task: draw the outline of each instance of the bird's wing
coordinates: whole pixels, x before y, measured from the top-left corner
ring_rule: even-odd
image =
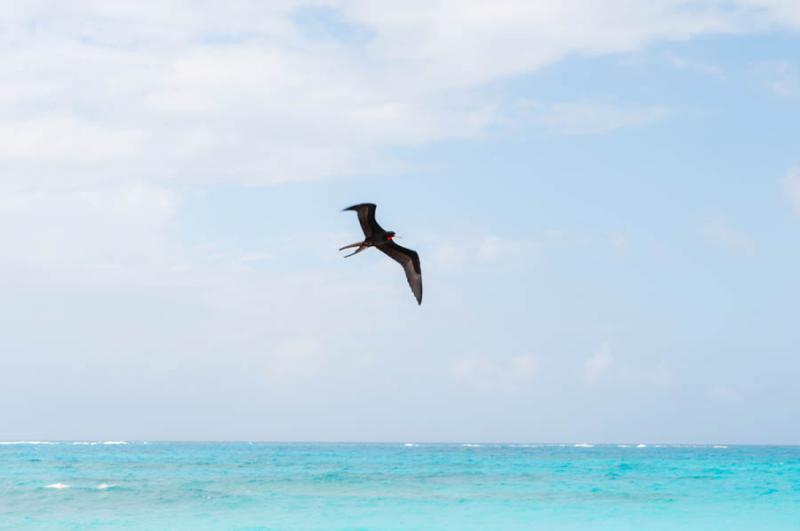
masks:
[[[403,266],[410,287],[418,303],[421,304],[422,296],[422,283],[420,261],[417,252],[403,247],[391,241],[375,247]]]
[[[375,215],[376,205],[371,203],[362,203],[345,208],[344,211],[356,211],[363,232],[367,239],[371,238],[374,234],[384,232],[375,219]]]

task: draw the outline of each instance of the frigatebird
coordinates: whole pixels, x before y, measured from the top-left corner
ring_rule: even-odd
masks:
[[[375,247],[403,266],[410,287],[418,303],[421,304],[422,296],[422,287],[421,270],[419,256],[415,251],[401,246],[393,241],[396,236],[395,232],[384,230],[375,219],[376,205],[371,203],[360,203],[344,209],[342,211],[357,211],[358,218],[365,237],[363,241],[341,247],[340,250],[357,247],[355,251],[345,256],[345,258],[358,253],[370,247]]]

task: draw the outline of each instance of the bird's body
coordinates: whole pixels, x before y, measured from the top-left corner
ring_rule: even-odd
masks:
[[[346,257],[352,256],[370,247],[374,247],[402,265],[405,271],[407,280],[418,303],[421,304],[422,296],[422,289],[421,270],[419,256],[415,251],[402,247],[394,242],[395,232],[384,230],[375,219],[375,213],[376,205],[371,203],[362,203],[344,209],[344,211],[353,211],[357,212],[360,224],[365,237],[363,241],[342,247],[340,250],[357,247],[357,249]]]

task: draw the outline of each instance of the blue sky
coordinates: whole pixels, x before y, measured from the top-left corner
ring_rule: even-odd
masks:
[[[419,2],[401,13],[377,2],[240,2],[192,7],[176,0],[156,10],[136,3],[6,6],[0,33],[3,85],[0,92],[0,282],[5,295],[0,302],[0,383],[7,398],[0,403],[0,439],[118,439],[800,443],[797,302],[800,298],[800,7],[782,0],[599,2]],[[426,298],[417,308],[399,267],[374,251],[344,261],[335,249],[359,238],[357,219],[339,209],[362,200],[378,203],[378,220],[421,254]]]

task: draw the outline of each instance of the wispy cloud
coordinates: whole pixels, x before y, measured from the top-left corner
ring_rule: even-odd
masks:
[[[502,360],[493,358],[474,356],[465,357],[458,360],[451,366],[451,374],[456,380],[477,390],[486,391],[517,391],[522,389],[532,381],[538,372],[539,364],[536,358],[530,355],[519,355]]]
[[[775,60],[759,63],[755,68],[756,74],[767,89],[774,94],[782,98],[793,99],[800,96],[800,69],[797,64],[784,60]]]
[[[677,69],[684,70],[691,72],[695,72],[704,75],[719,78],[725,78],[725,71],[719,65],[706,63],[701,61],[694,60],[689,58],[673,54],[667,54],[666,58],[670,65]]]
[[[98,280],[99,269],[110,275],[168,267],[181,261],[179,249],[171,243],[166,229],[174,220],[178,203],[177,195],[167,188],[142,181],[79,187],[60,187],[53,189],[26,188],[0,192],[0,236],[3,240],[2,263],[32,271],[47,271],[47,277],[52,279],[70,271],[74,272],[72,280],[81,284]]]
[[[665,106],[654,106],[628,107],[583,103],[559,103],[545,106],[539,109],[534,108],[532,115],[534,120],[553,132],[570,135],[585,135],[605,133],[620,129],[647,125],[658,122],[669,116],[670,112]]]
[[[705,223],[702,228],[702,235],[708,242],[716,246],[735,252],[745,254],[752,254],[755,250],[755,243],[750,236],[734,228],[724,218],[718,218]]]
[[[492,263],[502,259],[504,263],[511,264],[523,260],[527,263],[531,263],[544,250],[559,247],[573,245],[581,241],[557,229],[552,229],[527,238],[511,238],[494,235],[488,235],[460,240],[456,239],[436,248],[432,257],[437,266],[447,269],[456,269],[465,265],[469,262],[478,263]]]
[[[663,360],[627,360],[616,357],[609,343],[603,343],[599,349],[584,362],[583,371],[584,380],[591,384],[597,384],[606,381],[621,383],[643,384],[656,387],[668,387],[672,381],[672,374]]]
[[[625,232],[617,231],[613,231],[607,235],[607,241],[617,252],[622,253],[626,253],[630,250],[631,246],[631,242],[629,236]]]
[[[527,254],[535,243],[527,240],[515,240],[492,235],[474,238],[468,240],[451,242],[436,249],[432,258],[437,265],[446,269],[451,269],[460,267],[471,261],[479,263],[496,261],[500,256],[507,260]]]
[[[584,363],[584,376],[587,381],[591,383],[594,383],[601,379],[611,366],[613,362],[613,358],[609,344],[606,343]]]
[[[784,175],[781,181],[784,194],[796,214],[800,215],[800,168],[793,168]]]

